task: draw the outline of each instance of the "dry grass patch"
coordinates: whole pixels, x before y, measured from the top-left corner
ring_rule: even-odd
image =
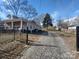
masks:
[[[41,36],[39,35],[32,34],[28,34],[28,40],[30,41],[34,41],[32,42],[38,41]],[[26,34],[20,34],[22,35],[17,34],[16,39],[17,40],[23,41],[26,42],[27,36],[26,38]]]
[[[61,36],[63,39],[64,37],[64,40],[70,50],[70,51],[72,54],[77,55],[77,56],[78,58],[77,58],[75,59],[79,59],[79,58],[79,57],[78,57],[79,55],[78,53],[78,55],[77,54],[73,53],[76,51],[76,33],[75,32],[71,32],[71,33],[61,31],[60,33],[60,31],[56,31],[57,35],[58,33],[60,37]]]
[[[57,32],[59,35],[60,36],[63,38],[64,38],[65,43],[68,44],[69,48],[72,50],[76,50],[76,34],[74,32],[70,33],[66,32],[61,32],[57,31]]]
[[[24,46],[26,45],[19,43],[21,42],[16,41],[12,41],[14,42],[11,42],[5,45],[2,45],[0,48],[0,58],[3,59],[14,59],[18,56],[21,56],[21,54],[20,54],[23,50],[25,47]],[[28,46],[27,47],[28,49]]]
[[[0,44],[5,44],[13,41],[14,39],[14,34],[12,33],[0,33]]]
[[[25,47],[26,43],[25,45],[26,39],[26,34],[22,33],[20,36],[20,33],[16,33],[15,36],[15,41],[14,38],[13,33],[12,35],[10,34],[1,34],[0,39],[1,37],[0,42],[0,58],[3,59],[14,59],[18,56],[22,56],[21,55],[20,53],[24,50],[23,49],[27,48],[27,50],[30,46],[31,45],[27,45],[27,47]],[[39,35],[37,35],[29,34],[28,37],[29,42],[33,42],[38,41],[41,36]],[[19,42],[21,41],[25,42],[23,43]]]

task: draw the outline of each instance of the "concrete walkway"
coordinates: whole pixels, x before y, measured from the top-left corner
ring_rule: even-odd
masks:
[[[38,42],[31,43],[31,47],[27,50],[24,50],[22,54],[24,55],[20,58],[18,59],[75,59],[73,57],[69,52],[69,50],[65,44],[62,38],[57,35],[55,34],[57,33],[51,32],[53,33],[49,32],[48,36],[42,36]]]

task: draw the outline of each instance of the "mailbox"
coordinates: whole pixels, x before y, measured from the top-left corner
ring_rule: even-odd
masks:
[[[77,26],[76,29],[76,43],[77,51],[79,51],[79,26]]]

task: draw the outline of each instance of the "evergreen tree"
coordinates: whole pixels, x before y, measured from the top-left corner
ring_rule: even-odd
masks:
[[[51,16],[50,18],[50,14],[47,13],[45,17],[43,22],[43,26],[44,28],[49,26],[53,26]]]

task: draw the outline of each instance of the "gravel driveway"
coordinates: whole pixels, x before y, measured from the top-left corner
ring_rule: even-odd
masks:
[[[48,35],[49,36],[43,36],[39,38],[41,39],[37,42],[31,43],[31,47],[26,51],[25,49],[22,53],[24,55],[20,58],[16,58],[19,59],[75,59],[72,57],[75,57],[71,55],[68,48],[67,47],[64,42],[62,38],[57,35],[57,34],[53,32],[49,32]]]

